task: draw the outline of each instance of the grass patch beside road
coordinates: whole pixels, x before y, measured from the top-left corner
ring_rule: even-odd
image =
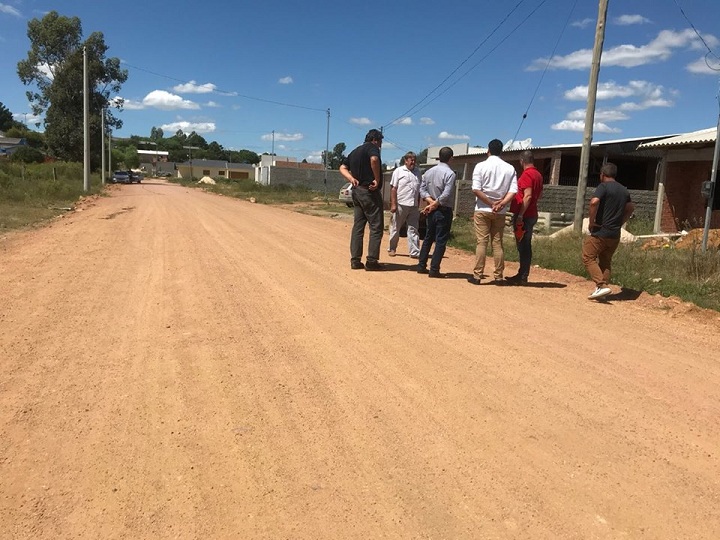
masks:
[[[228,196],[245,199],[254,198],[256,203],[267,204],[287,204],[312,201],[324,195],[301,186],[290,186],[282,184],[267,186],[258,184],[252,179],[219,179],[215,178],[216,184],[200,184],[195,181],[173,178],[169,178],[171,182],[178,183],[184,186],[200,188],[212,192]],[[328,200],[337,200],[337,193],[328,193]]]
[[[99,174],[91,175],[90,192],[83,192],[83,164],[68,163],[26,164],[3,162],[0,166],[0,230],[22,228],[51,218],[63,213],[65,208],[71,207],[81,196],[101,192],[101,187]]]

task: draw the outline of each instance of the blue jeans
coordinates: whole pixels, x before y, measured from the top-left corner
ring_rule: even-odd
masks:
[[[451,207],[441,207],[428,215],[426,222],[427,228],[425,237],[420,251],[418,263],[420,268],[426,268],[430,250],[435,242],[435,246],[430,263],[430,272],[439,272],[441,263],[445,252],[447,243],[449,239],[453,215]]]
[[[525,232],[523,239],[516,243],[518,252],[520,265],[519,267],[518,276],[524,280],[528,280],[532,258],[532,238],[535,226],[538,220],[538,217],[526,217],[523,221]]]

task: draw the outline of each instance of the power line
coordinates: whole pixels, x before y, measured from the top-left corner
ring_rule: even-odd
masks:
[[[555,54],[566,29],[577,5],[578,0],[575,0],[557,40],[543,71],[529,103],[522,117],[522,119],[512,140],[516,140],[519,133],[537,94],[541,85],[545,75]]]
[[[546,0],[542,0],[538,5],[499,42],[479,60],[441,92],[435,96],[420,108],[414,112],[418,112],[426,107],[443,95],[453,87],[477,67],[481,63],[486,59],[506,41],[526,22],[545,4]]]
[[[448,75],[436,86],[418,102],[396,118],[382,127],[386,128],[392,125],[399,120],[419,110],[415,110],[415,108],[422,104],[426,100],[458,71],[463,65],[469,61],[471,57],[475,55],[480,48],[494,35],[505,22],[519,7],[526,0],[520,0],[512,9],[495,27],[485,39],[481,41],[479,45]]]
[[[217,88],[213,90],[218,93],[234,97],[239,97],[250,100],[272,104],[276,105],[326,113],[327,109],[323,109],[293,104],[245,95],[239,93],[235,91],[231,91]],[[163,78],[184,84],[195,84],[194,82],[180,79],[159,73],[124,62],[122,63],[131,68],[141,71]]]
[[[705,61],[707,66],[711,69],[715,71],[720,71],[720,68],[715,68],[711,66],[708,62],[708,56],[711,55],[720,61],[720,57],[713,51],[699,32],[694,25],[678,2],[677,0],[673,0],[679,9],[683,16],[696,34],[708,51],[705,56]]]

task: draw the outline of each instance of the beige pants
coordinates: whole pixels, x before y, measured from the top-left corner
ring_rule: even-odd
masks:
[[[477,245],[476,250],[476,260],[473,274],[476,279],[482,279],[485,265],[487,247],[490,241],[492,241],[493,254],[495,267],[494,270],[494,279],[500,280],[503,279],[504,266],[503,235],[505,224],[505,214],[501,214],[490,212],[474,212],[474,228],[476,236]]]

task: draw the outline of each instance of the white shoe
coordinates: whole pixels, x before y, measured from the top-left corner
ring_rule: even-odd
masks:
[[[588,299],[600,299],[612,293],[611,289],[606,287],[597,287],[588,297]]]
[[[394,250],[388,250],[388,255],[391,257],[395,257],[396,255],[396,251]]]

